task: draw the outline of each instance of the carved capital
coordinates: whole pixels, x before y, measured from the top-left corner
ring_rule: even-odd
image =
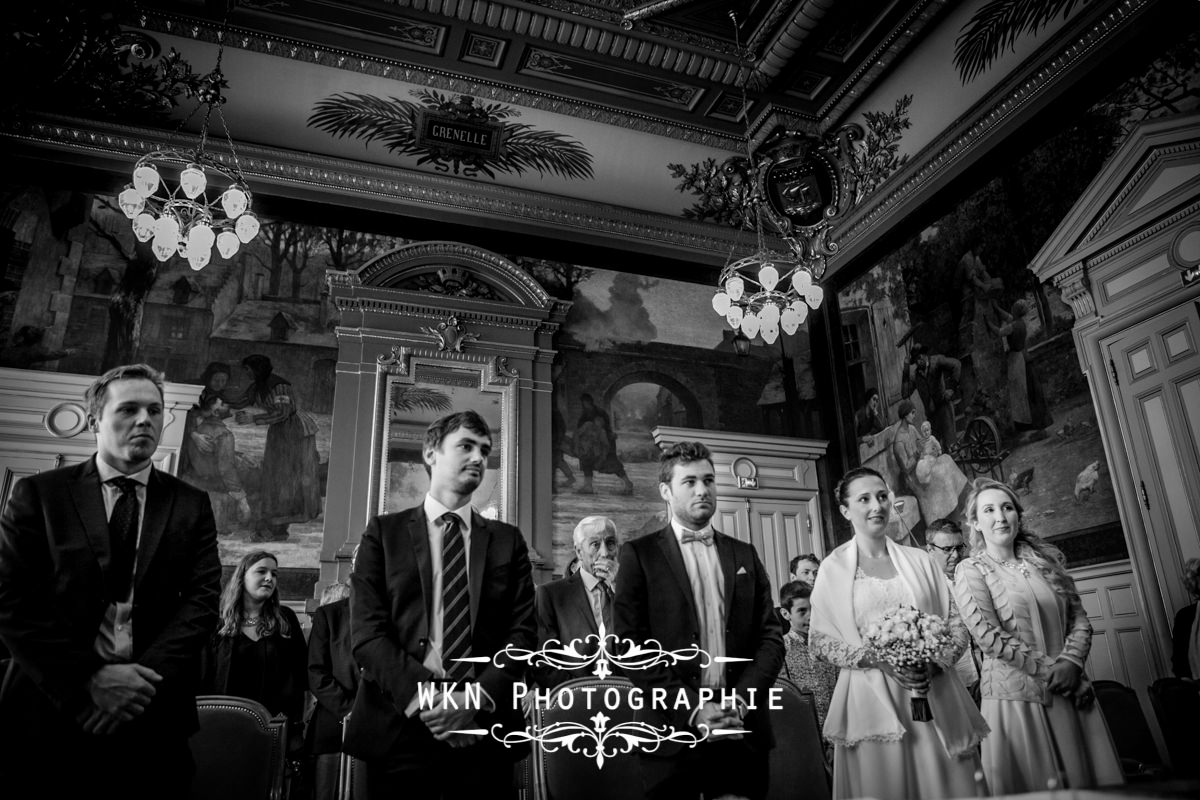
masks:
[[[409,361],[412,351],[408,348],[398,345],[393,345],[389,354],[378,356],[377,361],[379,371],[385,374],[405,376],[409,374]]]
[[[1093,317],[1096,312],[1095,302],[1091,291],[1091,284],[1086,271],[1085,265],[1081,262],[1073,266],[1054,277],[1053,283],[1061,292],[1063,298],[1071,307],[1077,322]]]

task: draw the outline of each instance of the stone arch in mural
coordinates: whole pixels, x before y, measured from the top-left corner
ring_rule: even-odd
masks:
[[[548,308],[556,302],[537,282],[513,262],[487,250],[462,243],[447,241],[434,241],[405,245],[376,257],[355,272],[357,279],[365,286],[431,293],[447,296],[517,304],[528,307]]]
[[[604,391],[601,400],[601,408],[611,410],[613,402],[619,392],[626,387],[639,383],[655,384],[670,392],[682,404],[684,415],[682,426],[692,428],[703,428],[703,416],[700,404],[692,390],[675,377],[659,370],[637,369],[621,375],[611,382]]]

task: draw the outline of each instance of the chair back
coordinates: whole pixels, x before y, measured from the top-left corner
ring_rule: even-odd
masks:
[[[549,745],[553,750],[534,741],[530,758],[533,766],[534,796],[537,800],[640,800],[644,797],[637,748],[627,753],[616,753],[605,757],[602,767],[598,767],[595,758],[561,745]],[[591,676],[566,682],[552,690],[550,707],[530,709],[530,717],[535,730],[544,733],[553,726],[576,724],[589,731],[597,729],[592,719],[601,710],[606,717],[605,729],[610,730],[621,723],[634,721],[634,711],[629,699],[634,687],[628,679],[613,677],[602,681]],[[612,709],[608,701],[597,702],[603,698],[611,698],[611,689],[617,689],[619,700]],[[595,687],[595,694],[590,707],[582,690]],[[581,746],[594,744],[588,735],[577,741]],[[559,704],[564,692],[570,695],[570,702]],[[609,752],[616,742],[609,739]]]
[[[191,793],[192,800],[281,800],[284,782],[286,736],[286,718],[281,715],[272,717],[264,706],[249,699],[220,695],[206,695],[197,698],[199,729],[189,741],[196,768]]]
[[[769,755],[769,780],[766,800],[783,800],[802,796],[807,800],[831,800],[831,777],[826,767],[823,744],[814,700],[811,692],[801,690],[792,682],[784,678],[776,678],[775,687],[781,690],[782,708],[771,710],[771,723],[775,744]]]
[[[1140,705],[1136,692],[1118,681],[1106,680],[1096,680],[1093,684],[1097,701],[1103,714],[1122,764],[1122,769],[1127,779],[1155,779],[1164,777],[1166,770],[1155,744],[1151,730]]]
[[[1166,745],[1174,776],[1180,778],[1200,778],[1200,702],[1200,683],[1188,681],[1177,677],[1167,677],[1155,681],[1149,688],[1149,696]]]

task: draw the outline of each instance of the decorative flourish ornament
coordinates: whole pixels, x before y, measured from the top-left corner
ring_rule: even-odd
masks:
[[[446,351],[461,352],[464,344],[479,340],[479,334],[467,333],[455,316],[451,316],[448,320],[444,321],[433,327],[423,326],[420,330],[437,338],[439,343],[439,351]]]

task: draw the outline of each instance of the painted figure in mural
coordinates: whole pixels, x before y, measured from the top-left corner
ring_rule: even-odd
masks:
[[[899,494],[915,496],[915,488],[916,482],[915,473],[920,454],[917,429],[915,428],[916,408],[910,400],[902,400],[898,408],[898,421],[892,444],[892,454],[901,484],[894,488]]]
[[[75,348],[68,348],[56,350],[48,349],[42,345],[46,330],[41,327],[26,325],[19,328],[13,335],[8,346],[0,348],[0,366],[27,370],[37,364],[67,358],[79,351]]]
[[[989,730],[953,667],[970,639],[955,609],[950,588],[942,572],[925,551],[896,544],[886,535],[892,509],[892,495],[882,475],[866,467],[847,472],[835,487],[835,502],[854,530],[854,537],[824,558],[812,593],[809,649],[820,659],[841,668],[823,732],[835,744],[833,798],[875,797],[884,800],[913,800],[977,795],[975,773],[979,766],[978,745]],[[899,667],[880,661],[862,639],[868,626],[899,605],[908,605],[948,621],[955,646],[936,663]],[[933,720],[913,720],[911,698],[914,691],[927,694]]]
[[[242,359],[242,366],[250,382],[242,399],[230,405],[236,408],[255,406],[263,411],[253,414],[238,410],[236,419],[241,424],[268,425],[260,476],[260,489],[251,541],[281,541],[287,538],[287,526],[294,522],[306,522],[319,516],[322,510],[319,477],[319,458],[316,446],[317,425],[310,415],[299,410],[291,382],[273,373],[270,358],[255,353]]]
[[[944,355],[929,353],[924,345],[917,343],[912,346],[909,361],[905,366],[902,382],[902,396],[909,397],[913,392],[917,392],[924,407],[925,414],[931,423],[935,435],[944,445],[949,446],[957,442],[954,403],[954,393],[951,388],[951,382],[957,383],[961,376],[961,361]]]
[[[615,434],[612,430],[608,414],[599,408],[591,395],[586,393],[581,396],[582,408],[576,425],[575,438],[575,450],[585,482],[575,491],[580,494],[594,494],[593,476],[594,472],[615,474],[624,484],[622,494],[632,494],[635,488],[617,454]]]
[[[914,425],[916,414],[915,408],[910,401],[902,401],[900,408],[901,417],[898,423],[893,444],[893,456],[901,483],[900,492],[916,497],[922,520],[927,523],[936,519],[953,516],[965,493],[968,481],[952,458],[941,451],[940,444],[931,432],[932,426],[928,420],[922,423],[920,431]]]
[[[1065,569],[1063,553],[1027,529],[1016,493],[1004,483],[979,478],[967,502],[967,518],[972,555],[957,567],[954,594],[963,618],[982,654],[981,681],[982,711],[992,730],[982,747],[983,766],[990,789],[997,795],[1040,791],[1052,781],[1060,788],[1076,789],[1123,783],[1121,765],[1089,679],[1084,674],[1093,631],[1074,582]]]
[[[228,404],[230,397],[225,393],[231,378],[231,368],[223,362],[210,362],[199,379],[193,382],[203,386],[196,405],[188,411],[185,424],[184,445],[180,454],[179,475],[189,472],[189,463],[190,453],[198,450],[205,453],[211,452],[211,443],[204,438],[195,436],[195,432],[200,420],[200,409],[206,399],[212,396],[218,396]],[[225,418],[233,413],[226,407],[223,412]],[[188,446],[190,441],[194,447]]]
[[[1025,316],[1029,310],[1025,300],[1016,300],[1012,306],[1011,313],[998,309],[997,313],[1002,323],[998,325],[988,322],[989,329],[998,336],[1004,338],[1007,346],[1007,377],[1009,409],[1013,423],[1018,430],[1041,431],[1052,424],[1053,418],[1046,402],[1041,383],[1026,357],[1027,331]]]
[[[0,682],[0,783],[9,797],[34,780],[41,797],[186,797],[194,766],[187,739],[198,728],[196,662],[216,624],[221,575],[215,526],[207,495],[152,464],[164,424],[163,377],[156,369],[140,364],[113,368],[94,382],[86,392],[87,422],[96,439],[96,455],[76,465],[46,471],[16,480],[0,521],[0,648],[8,651],[6,676]]]
[[[678,731],[723,730],[725,735],[709,737],[693,748],[665,740],[655,751],[643,750],[639,762],[647,798],[682,798],[736,796],[755,800],[766,795],[769,751],[773,742],[768,704],[753,704],[752,696],[763,697],[782,668],[784,652],[780,622],[766,571],[752,545],[715,530],[711,521],[717,509],[716,478],[710,452],[701,442],[678,442],[660,456],[659,493],[672,512],[670,523],[660,530],[626,542],[622,547],[614,617],[618,636],[674,653],[697,645],[708,657],[657,661],[645,669],[629,670],[628,677],[648,698],[653,690],[688,698],[688,704],[649,704],[636,712],[636,719],[665,731],[669,725]],[[715,690],[706,701],[700,690]]]
[[[860,444],[872,447],[874,443],[874,436],[882,432],[886,426],[881,408],[881,402],[878,390],[873,387],[867,390],[863,406],[855,413],[855,431]]]
[[[184,441],[183,452],[187,454],[186,465],[180,472],[180,478],[208,492],[219,533],[229,533],[243,520],[249,519],[251,511],[238,471],[238,461],[233,434],[227,427],[223,418],[228,415],[227,405],[219,393],[202,394],[197,408],[193,410],[198,418],[195,427]]]
[[[564,451],[566,431],[566,422],[556,403],[552,403],[552,482],[555,481],[557,470],[564,474],[566,481],[562,486],[567,487],[573,486],[575,482],[574,472],[566,462],[564,456]],[[557,482],[555,486],[557,490]]]
[[[988,323],[993,319],[999,295],[1003,288],[1003,280],[991,276],[981,258],[972,250],[968,250],[959,261],[954,283],[959,287],[961,304],[959,315],[960,344],[965,351],[986,337]]]

